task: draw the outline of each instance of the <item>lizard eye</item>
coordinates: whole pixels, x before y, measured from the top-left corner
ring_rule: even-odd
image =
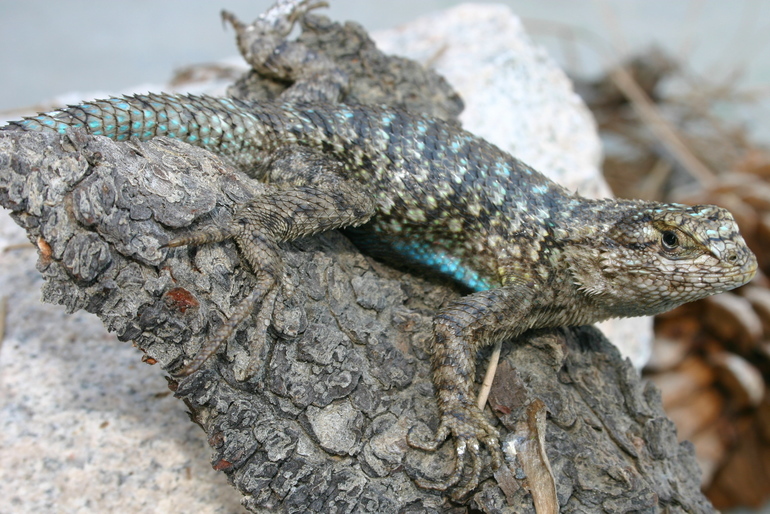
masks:
[[[667,230],[662,232],[661,240],[663,245],[665,249],[670,250],[676,249],[680,244],[679,238],[672,230]]]

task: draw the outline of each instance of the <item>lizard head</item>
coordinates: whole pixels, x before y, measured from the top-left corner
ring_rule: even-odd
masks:
[[[588,296],[601,297],[600,302],[609,317],[650,315],[666,311],[682,304],[739,287],[753,278],[757,270],[757,260],[741,236],[733,216],[726,209],[709,205],[691,206],[632,201],[618,201],[612,213],[597,209],[598,230],[566,252],[568,265],[579,290]]]

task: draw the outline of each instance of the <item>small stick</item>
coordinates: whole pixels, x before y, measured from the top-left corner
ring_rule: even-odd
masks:
[[[477,405],[479,409],[483,410],[488,398],[499,361],[501,351],[502,341],[498,341],[495,345],[489,361],[482,385],[479,391]]]
[[[5,333],[7,313],[7,296],[2,296],[0,299],[0,347],[2,347],[2,344],[5,338]]]

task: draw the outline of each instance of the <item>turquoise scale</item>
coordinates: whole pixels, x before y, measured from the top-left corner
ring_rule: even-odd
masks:
[[[426,243],[395,241],[390,242],[394,251],[415,262],[454,280],[477,292],[487,290],[493,287],[491,283],[477,272],[461,262],[459,258],[450,255]]]
[[[386,236],[355,228],[350,228],[343,231],[360,250],[374,257],[390,262],[398,267],[414,267],[430,270],[444,276],[465,286],[475,292],[491,289],[499,285],[462,262],[460,258],[452,255],[439,247],[423,242],[408,241],[390,236]]]

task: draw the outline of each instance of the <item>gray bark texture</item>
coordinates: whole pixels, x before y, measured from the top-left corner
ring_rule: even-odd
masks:
[[[417,488],[411,477],[442,478],[453,467],[451,441],[433,455],[408,447],[406,433],[428,434],[438,423],[428,356],[432,315],[458,291],[387,267],[359,253],[339,232],[282,245],[286,273],[267,341],[254,341],[254,321],[249,318],[204,369],[181,382],[169,376],[169,386],[189,406],[191,419],[205,431],[213,451],[212,465],[226,474],[250,511],[321,512],[535,512],[535,505],[550,505],[562,512],[714,512],[699,490],[699,474],[690,443],[678,443],[673,425],[664,415],[656,388],[641,383],[638,375],[596,329],[588,328],[539,332],[506,345],[487,414],[498,419],[511,465],[495,473],[487,466],[486,480],[472,498],[455,503],[445,494]],[[148,362],[172,370],[191,357],[253,286],[253,276],[232,242],[169,250],[160,247],[190,227],[222,218],[263,187],[206,151],[163,138],[144,143],[120,143],[74,131],[64,136],[15,132],[0,132],[0,201],[39,249],[38,269],[45,276],[44,301],[93,312],[123,341],[134,341]],[[393,104],[455,120],[462,104],[443,79],[408,60],[383,56],[357,24],[335,25],[322,17],[307,16],[301,40],[332,59],[352,80],[345,102]],[[250,73],[231,90],[235,96],[263,100],[275,97],[285,86]],[[264,365],[257,376],[246,382],[236,380],[237,372],[256,351]]]

